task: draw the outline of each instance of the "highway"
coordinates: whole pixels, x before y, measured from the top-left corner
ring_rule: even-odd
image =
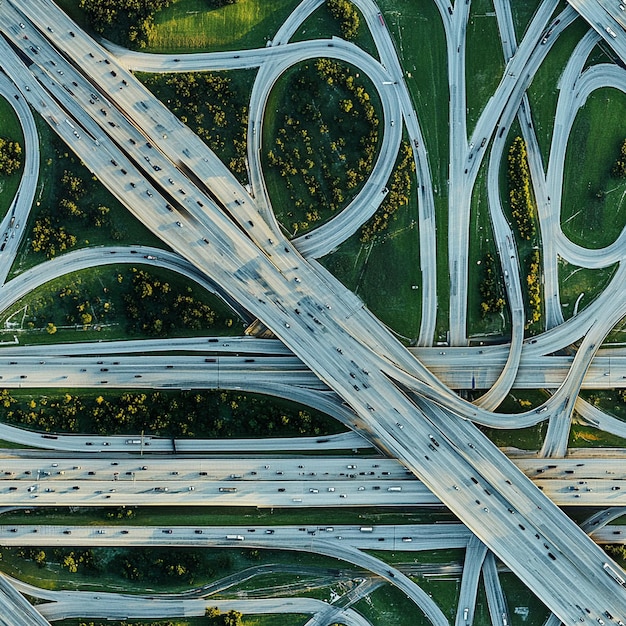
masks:
[[[506,365],[480,408],[463,401],[403,348],[361,303],[316,264],[307,262],[263,217],[262,204],[249,196],[210,151],[144,90],[126,70],[50,4],[25,0],[19,5],[7,1],[0,6],[6,37],[34,64],[24,67],[7,44],[2,44],[3,57],[11,60],[8,71],[30,103],[125,205],[175,251],[253,316],[259,318],[323,383],[316,389],[330,388],[354,411],[341,419],[388,454],[399,459],[489,547],[566,623],[598,619],[608,611],[618,617],[626,604],[625,590],[603,570],[608,558],[467,421],[493,422],[492,410],[513,385],[523,346],[519,325],[519,272],[514,255],[504,255],[503,228],[498,229],[501,255],[510,277],[509,296],[517,322]],[[587,309],[573,321],[536,340],[545,346],[557,336],[572,340],[572,330],[586,335],[560,387],[546,403],[547,415],[532,411],[516,416],[518,425],[550,418],[544,453],[562,456],[576,395],[601,341],[624,312],[623,296]],[[482,115],[467,149],[459,150],[475,179],[486,139],[494,135],[500,115],[516,115],[515,99],[521,102],[526,85],[548,50],[540,43],[555,3],[543,2],[508,66],[507,76]],[[449,253],[452,278],[450,325],[452,343],[465,344],[467,236],[469,188],[457,163],[451,169],[450,197],[455,206],[450,219]],[[327,40],[286,46],[277,40],[271,45],[285,57],[272,56],[272,66],[286,68],[300,59],[330,54]],[[464,115],[458,113],[465,93],[463,61],[451,67],[451,119],[458,119],[462,133],[451,133],[451,148],[465,145]],[[331,46],[332,55],[357,65],[380,83],[388,75],[382,66],[346,45]],[[462,42],[467,9],[439,3],[447,30],[456,28],[456,42]],[[399,115],[398,100],[381,88],[385,121]],[[392,146],[401,125],[385,124],[384,145]],[[387,573],[402,590],[412,590],[410,580]],[[443,618],[431,605],[426,613],[435,624]],[[569,11],[554,32],[560,32],[574,15]],[[615,295],[619,270],[605,296]],[[3,289],[8,301],[16,296],[8,283]],[[587,591],[584,610],[579,604],[581,587]],[[448,43],[448,57],[460,54],[458,49]],[[338,556],[353,554],[346,547]],[[391,149],[381,152],[387,162]],[[371,562],[374,572],[381,564]]]
[[[364,425],[367,424],[367,430],[375,434],[376,438],[382,438],[388,451],[400,456],[406,460],[413,471],[423,473],[422,469],[423,461],[417,461],[416,450],[415,446],[411,446],[411,451],[395,438],[388,429],[395,430],[397,421],[390,415],[385,429],[381,428],[381,418],[385,413],[389,414],[390,398],[397,396],[396,408],[400,413],[406,423],[407,434],[412,430],[412,440],[426,439],[429,430],[435,430],[437,436],[443,439],[444,435],[439,428],[433,428],[434,424],[427,425],[414,419],[407,419],[411,414],[416,415],[415,405],[411,403],[407,404],[405,399],[398,395],[397,387],[389,384],[389,379],[376,373],[373,367],[366,366],[369,372],[367,376],[371,376],[371,385],[367,383],[371,391],[366,394],[354,394],[352,382],[348,383],[345,369],[337,370],[336,366],[331,366],[333,373],[328,369],[332,362],[338,360],[336,349],[337,343],[343,344],[348,349],[348,342],[352,342],[348,351],[362,366],[369,362],[372,366],[376,366],[376,361],[371,362],[371,354],[363,343],[353,343],[344,326],[335,326],[337,318],[337,312],[330,315],[326,312],[310,313],[315,317],[321,314],[324,321],[319,324],[325,328],[329,338],[338,331],[343,339],[339,342],[331,340],[331,345],[327,349],[321,350],[319,341],[315,341],[315,351],[310,351],[312,346],[308,338],[309,333],[318,334],[303,321],[302,314],[286,313],[293,308],[284,306],[287,300],[292,300],[300,289],[293,290],[293,282],[290,282],[290,288],[289,293],[281,293],[281,306],[277,309],[264,298],[258,296],[251,298],[247,289],[242,289],[240,285],[229,285],[231,296],[238,300],[253,311],[259,311],[266,324],[293,350],[306,362],[328,383],[332,383],[333,388],[345,397],[350,398],[350,403],[356,411]],[[240,236],[236,245],[238,260],[237,266],[230,266],[226,261],[229,250],[233,249],[234,241],[226,246],[223,240],[226,232],[230,239],[237,234],[223,222],[223,228],[220,228],[220,238],[215,237],[215,229],[203,229],[198,211],[190,204],[192,209],[186,209],[195,221],[190,222],[181,215],[180,224],[184,218],[188,228],[167,227],[167,221],[162,221],[158,228],[154,222],[156,216],[154,211],[150,212],[150,218],[155,229],[163,236],[165,235],[170,246],[188,258],[203,265],[220,283],[225,283],[219,278],[225,271],[237,276],[237,268],[242,266],[242,258],[246,258],[248,246]],[[552,584],[546,586],[547,575],[542,577],[544,581],[544,601],[558,612],[568,606],[567,612],[578,613],[577,603],[571,593],[571,584],[568,590],[566,580],[571,576],[579,580],[583,580],[589,576],[588,567],[584,565],[584,572],[581,566],[586,560],[582,558],[579,565],[568,561],[567,567],[561,569],[558,580],[551,578]],[[484,540],[498,551],[499,556],[510,563],[518,574],[529,584],[533,585],[541,570],[553,567],[545,561],[546,558],[537,545],[536,559],[526,558],[523,564],[508,557],[513,556],[504,547],[502,537],[509,533],[497,532],[493,534],[493,524],[488,537],[483,533]],[[603,556],[587,543],[583,542],[581,537],[576,548],[572,544],[566,551],[570,553],[574,552],[578,553],[587,550],[591,559],[588,564],[595,562],[599,576],[594,577],[594,586],[598,592],[596,596],[597,608],[592,608],[599,613],[605,609],[599,606],[613,606],[615,602],[615,589],[608,593],[608,588],[612,586],[612,581],[608,580],[606,575],[602,570]],[[435,455],[440,458],[435,463],[440,469],[423,476],[428,482],[429,486],[436,492],[442,493],[443,484],[442,480],[450,466],[452,458],[456,458],[457,472],[459,461],[458,454],[455,450],[452,457],[442,454]],[[214,266],[204,252],[204,248],[196,243],[195,248],[189,239],[183,244],[187,230],[200,230],[207,235],[206,239],[212,242],[210,245],[220,251],[220,268]],[[283,273],[277,283],[278,275],[266,265],[260,262],[263,257],[255,256],[254,271],[257,277],[254,284],[258,284],[262,272],[270,272],[263,279],[264,284],[268,286],[273,285],[272,289],[279,288],[285,270],[293,272],[293,264],[289,261],[288,266],[284,266]],[[467,506],[471,500],[462,501],[456,500],[452,503],[454,509],[459,511],[466,522],[476,531],[483,527],[483,523],[479,521],[483,515],[483,507],[477,510]],[[164,125],[159,120],[156,124],[170,132],[149,132],[149,143],[156,145],[162,150],[174,144],[173,132],[178,128],[163,119]],[[116,83],[115,89],[118,90],[117,75],[121,74],[129,85],[128,91],[125,86],[122,91],[126,99],[133,90],[137,90],[137,86],[132,84],[134,80],[130,75],[124,76],[122,68],[116,67],[115,81],[106,78],[106,73],[101,70],[97,71],[99,83],[106,84],[106,81]],[[297,271],[302,282],[310,290],[315,282],[314,275],[308,268],[303,260],[298,260]],[[568,529],[567,536],[562,533],[564,520],[560,519],[559,526],[550,532],[554,535],[562,535],[560,540],[570,544],[575,543],[576,532],[574,526]],[[504,502],[496,506],[503,509],[498,521],[506,526],[515,527],[506,510]],[[115,115],[116,122],[111,119],[113,112],[109,114],[109,121],[115,125],[112,133],[101,126],[108,134],[121,138],[115,129],[124,127],[124,121]],[[532,500],[542,500],[541,510],[545,511],[551,506],[546,499],[545,503],[534,489],[530,492],[526,487],[527,495]],[[376,329],[374,333],[361,333],[361,337],[369,337],[367,343],[373,347],[372,340],[377,344],[378,337],[382,337],[380,329]],[[463,432],[463,437],[470,435],[470,441],[475,441],[482,449],[486,445],[484,441],[479,441],[477,433]],[[356,325],[362,316],[353,315],[350,319],[350,333],[356,333],[357,329]],[[369,404],[375,411],[378,404],[378,420],[374,423],[370,415]],[[173,171],[169,171],[165,162],[160,166],[163,171],[163,176],[174,176]],[[64,100],[68,100],[67,94],[55,89],[55,97]],[[82,153],[81,157],[88,162],[88,155],[81,150],[80,141],[73,147]],[[211,219],[217,224],[222,219],[213,210]],[[275,265],[278,261],[282,265],[285,260],[274,255],[272,260]],[[333,307],[342,309],[336,296],[333,299]],[[142,126],[148,130],[154,122],[147,120]],[[56,23],[55,33],[67,32],[68,28],[61,30]],[[255,228],[255,235],[258,241],[258,230],[254,227],[246,228],[246,233]],[[143,115],[132,112],[140,123]],[[134,97],[135,101],[141,100],[145,102],[143,95]],[[205,207],[209,206],[205,195],[202,202]],[[89,63],[80,68],[84,71],[89,70]],[[294,258],[293,251],[290,256],[287,252],[284,256],[289,259]],[[67,45],[67,42],[58,41],[54,42],[58,45]],[[109,94],[114,100],[117,95],[117,91]],[[40,33],[47,27],[40,23]],[[136,211],[140,210],[139,206],[134,204],[132,208]],[[81,76],[72,74],[73,78],[82,80]],[[148,189],[153,196],[147,195],[147,199],[154,197],[155,193]],[[167,134],[168,140],[161,139],[163,134]],[[463,463],[468,463],[469,459],[465,455]],[[244,264],[252,262],[252,255]],[[401,354],[396,350],[397,356],[404,360]],[[29,15],[31,19],[37,20],[37,16]],[[38,62],[44,59],[40,52]],[[259,300],[263,300],[263,306],[259,307]],[[107,181],[107,175],[102,175],[103,180]],[[513,473],[516,483],[520,480]],[[607,588],[606,594],[599,589]],[[362,396],[371,396],[367,401]],[[449,438],[452,433],[448,432],[445,436]],[[54,39],[60,39],[55,35],[50,35]],[[76,42],[72,42],[72,47],[75,48]],[[63,62],[59,56],[57,62]],[[284,250],[288,250],[288,246],[283,246]],[[72,69],[66,68],[69,74]],[[220,194],[217,188],[214,193]],[[386,396],[383,403],[379,402]],[[70,143],[76,143],[71,138]],[[556,508],[552,514],[554,518]],[[590,556],[593,551],[595,556]],[[94,114],[97,120],[96,110]],[[128,148],[132,152],[134,148]],[[184,195],[188,195],[186,189]],[[277,322],[282,318],[283,322]],[[503,487],[497,487],[501,491]],[[461,430],[467,431],[465,427]],[[127,131],[122,131],[126,135]],[[300,306],[304,306],[301,301]]]

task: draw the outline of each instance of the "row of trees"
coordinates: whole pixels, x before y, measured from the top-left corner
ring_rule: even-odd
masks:
[[[501,276],[493,256],[488,252],[483,258],[481,264],[483,277],[479,287],[481,298],[481,311],[483,318],[489,313],[501,313],[505,305],[504,293],[502,287]]]
[[[364,85],[349,67],[329,59],[319,59],[314,65],[306,63],[286,79],[291,82],[285,87],[285,97],[282,107],[290,112],[284,116],[284,125],[278,129],[274,147],[267,154],[268,165],[278,171],[289,195],[291,210],[287,214],[294,232],[306,230],[313,223],[325,219],[352,198],[371,169],[377,151],[378,133],[378,120],[369,94]],[[328,85],[322,92],[320,83]]]
[[[517,136],[514,140],[509,150],[508,157],[507,177],[508,181],[510,206],[512,215],[517,225],[519,234],[522,239],[530,240],[535,231],[535,213],[534,202],[531,189],[531,181],[525,142],[521,137]]]
[[[144,432],[159,436],[195,436],[216,437],[282,435],[320,435],[338,431],[337,423],[328,416],[310,412],[299,407],[276,402],[263,396],[253,396],[232,392],[205,391],[201,392],[182,391],[178,392],[128,392],[103,394],[95,397],[89,395],[81,396],[68,393],[40,397],[14,397],[9,390],[0,390],[0,414],[5,422],[27,426],[38,430],[58,432],[90,432],[106,435]]]
[[[9,176],[20,169],[22,164],[22,148],[19,142],[6,138],[0,138],[0,173]]]
[[[80,0],[79,7],[84,10],[94,30],[109,37],[114,36],[117,42],[124,37],[123,43],[142,48],[148,44],[154,33],[154,13],[170,5],[171,0]]]
[[[248,107],[246,103],[250,97],[239,83],[224,75],[210,72],[140,75],[141,80],[160,100],[168,103],[168,107],[182,122],[190,127],[227,165],[243,184],[247,182],[246,158],[247,142]]]
[[[352,40],[357,37],[360,25],[360,21],[359,14],[355,6],[348,0],[327,0],[326,4],[331,14],[339,23],[342,35],[346,40]]]
[[[612,170],[612,175],[618,178],[626,178],[626,140],[624,140],[620,148],[620,153],[618,158],[614,164]]]
[[[410,143],[403,141],[401,145],[399,156],[388,184],[388,193],[376,212],[368,222],[361,227],[360,239],[361,243],[368,243],[380,234],[385,232],[389,226],[390,220],[395,219],[397,210],[408,204],[410,196],[415,163]]]
[[[540,263],[539,250],[533,250],[530,256],[529,263],[529,267],[527,275],[527,282],[529,297],[529,317],[528,324],[534,323],[540,320],[541,316],[541,286]]]

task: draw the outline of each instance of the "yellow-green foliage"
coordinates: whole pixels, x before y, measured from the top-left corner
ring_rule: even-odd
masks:
[[[535,231],[535,225],[534,221],[535,215],[534,203],[531,190],[531,184],[525,142],[519,136],[514,139],[508,154],[508,171],[509,197],[512,216],[515,219],[520,237],[529,241]]]
[[[539,252],[534,250],[531,256],[531,260],[527,280],[529,296],[529,307],[530,309],[529,324],[536,322],[541,318],[541,308],[540,265]]]
[[[388,228],[389,222],[399,208],[408,204],[412,180],[412,174],[415,170],[415,164],[411,147],[409,143],[405,141],[401,146],[399,160],[390,178],[388,194],[374,215],[361,229],[360,241],[366,243],[372,240],[376,234],[384,231]]]

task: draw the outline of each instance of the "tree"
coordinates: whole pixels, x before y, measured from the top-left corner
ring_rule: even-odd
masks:
[[[22,149],[20,144],[7,138],[0,138],[0,174],[11,175],[21,167],[22,163],[21,157],[22,153]]]
[[[46,327],[46,332],[51,335],[56,333],[57,331],[57,329],[55,325],[51,322],[49,322]]]
[[[359,15],[355,7],[349,0],[327,0],[327,6],[331,14],[339,23],[342,34],[346,39],[351,40],[356,38],[358,34],[360,23]]]

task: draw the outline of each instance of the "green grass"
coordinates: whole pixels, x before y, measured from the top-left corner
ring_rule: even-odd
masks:
[[[88,170],[47,125],[40,118],[36,119],[40,139],[41,161],[38,190],[28,221],[24,226],[29,234],[35,221],[44,214],[55,214],[58,203],[62,199],[61,179],[65,170],[71,171],[82,179],[89,194],[81,200],[81,205],[106,206],[110,208],[110,225],[99,228],[87,225],[79,220],[64,219],[67,231],[77,236],[76,249],[89,246],[110,245],[112,242],[123,245],[139,244],[165,248],[165,244],[153,234],[98,182]],[[45,254],[32,252],[29,236],[21,241],[9,278],[45,260]]]
[[[264,47],[269,39],[273,38],[277,30],[299,3],[299,0],[239,0],[236,4],[213,10],[205,0],[174,0],[169,7],[155,14],[155,37],[145,51],[165,53],[184,53],[206,51],[218,51]],[[88,26],[84,12],[78,8],[79,0],[59,0],[59,5],[84,28]]]
[[[525,450],[536,450],[541,448],[547,427],[547,420],[534,426],[521,429],[499,429],[480,426],[480,430],[498,447],[513,447]],[[548,396],[543,390],[516,389],[511,392],[497,410],[499,413],[510,414],[532,409],[539,406],[545,402]]]
[[[605,88],[594,91],[578,114],[570,135],[565,161],[561,221],[564,234],[574,242],[588,248],[601,248],[613,242],[626,225],[626,181],[610,177],[610,171],[619,154],[620,146],[626,137],[622,120],[626,99],[626,95],[616,89]]]
[[[466,77],[467,93],[467,132],[470,137],[484,107],[493,95],[502,77],[505,65],[499,31],[496,19],[492,0],[473,0],[471,7],[470,19],[467,29]]]
[[[527,93],[529,98],[532,114],[534,127],[545,167],[548,159],[558,96],[558,81],[575,47],[587,31],[589,27],[583,19],[577,18],[559,37],[550,50],[546,58],[536,73]]]
[[[418,216],[415,186],[413,184],[409,204],[396,212],[396,219],[392,220],[385,236],[381,239],[365,244],[360,243],[358,232],[321,260],[322,264],[349,289],[359,295],[374,314],[403,338],[410,341],[418,336],[421,317],[421,274],[419,264],[419,233],[417,228]]]
[[[358,601],[353,608],[363,615],[373,626],[426,626],[431,623],[407,596],[395,586],[386,584],[377,589],[367,597]]]
[[[505,572],[499,572],[499,576],[505,595],[508,607],[511,626],[542,626],[550,613],[545,606],[516,576],[511,573]]]
[[[107,509],[82,508],[78,509],[52,508],[38,508],[29,513],[22,511],[9,512],[2,515],[1,519],[3,524],[36,524],[80,525],[119,524],[125,526],[192,526],[196,525],[227,526],[237,525],[256,526],[302,525],[304,519],[309,527],[348,524],[362,525],[366,524],[430,524],[439,521],[457,521],[448,510],[441,507],[429,507],[325,508],[299,509],[289,508],[218,507],[203,506],[199,507],[137,507],[132,518],[119,520],[107,518]]]
[[[206,0],[176,0],[172,5],[155,15],[156,34],[148,49],[152,52],[180,52],[213,51],[264,47],[267,41],[273,38],[277,30],[298,4],[300,0],[240,0],[235,4],[218,9],[210,9]]]
[[[343,38],[337,21],[333,18],[325,4],[311,14],[294,35],[290,41],[295,42],[322,38],[339,37]],[[352,42],[377,59],[379,59],[373,39],[365,21],[360,11],[356,9],[360,19],[360,24],[358,36]]]
[[[487,174],[488,164],[485,160],[481,165],[473,191],[470,224],[468,265],[467,330],[468,336],[475,341],[505,336],[510,326],[510,316],[506,307],[502,314],[492,314],[482,315],[481,306],[482,298],[480,294],[480,286],[484,277],[482,262],[486,254],[490,254],[495,260],[502,287],[502,293],[506,299],[503,279],[500,269],[499,257],[495,245],[487,198]]]
[[[396,44],[396,49],[405,72],[405,80],[418,116],[428,154],[428,160],[435,193],[435,215],[437,226],[436,244],[437,248],[437,316],[435,338],[444,341],[449,325],[448,314],[449,290],[448,257],[447,253],[448,223],[447,185],[449,165],[449,103],[446,44],[440,15],[434,2],[417,2],[410,0],[380,0],[378,4],[384,16],[385,22]]]
[[[573,314],[576,302],[580,296],[584,294],[578,304],[578,312],[580,312],[595,300],[604,290],[611,280],[617,269],[617,264],[601,269],[588,269],[572,265],[559,258],[559,274],[560,298],[565,319],[569,319]]]
[[[515,2],[511,3],[511,11],[516,35],[518,43],[522,40],[524,34],[535,12],[541,4],[541,0],[526,0],[523,2]]]
[[[4,98],[0,97],[0,137],[18,142],[24,151],[24,136],[18,118],[9,103]],[[9,176],[0,173],[0,219],[2,219],[7,212],[16,194],[23,171],[23,160],[25,155],[23,151],[22,158],[22,166],[16,172]]]
[[[614,344],[612,345],[626,343],[626,316],[618,322],[607,336],[604,342],[605,345]]]
[[[136,338],[156,336],[140,329],[131,329],[131,321],[126,315],[125,295],[131,293],[131,279],[133,266],[148,271],[151,275],[170,285],[172,297],[178,293],[193,295],[195,300],[207,304],[216,314],[215,322],[209,331],[206,326],[195,330],[181,324],[168,330],[167,337],[214,334],[221,335],[240,335],[241,323],[236,313],[215,295],[207,291],[191,280],[175,272],[161,268],[142,266],[139,258],[136,264],[100,266],[79,271],[55,279],[35,289],[6,310],[0,316],[3,328],[0,332],[0,341],[11,341],[16,333],[22,344],[99,340],[126,339],[131,334]],[[77,305],[87,301],[91,303],[90,311],[98,310],[102,315],[94,315],[93,323],[85,331],[80,324],[68,321],[66,316],[76,314]],[[53,322],[58,328],[57,333],[50,335],[44,330],[48,322]],[[7,320],[20,322],[20,329],[6,328]],[[71,295],[60,298],[59,292],[70,289]],[[234,323],[229,328],[226,324],[227,319],[233,319]],[[108,312],[104,312],[105,303],[109,308]],[[27,313],[22,324],[25,306]]]
[[[173,551],[196,554],[200,563],[193,573],[193,581],[165,577],[155,580],[146,579],[130,580],[123,576],[118,558],[138,551],[150,554],[151,548],[116,548],[106,547],[93,549],[96,560],[101,565],[99,570],[81,569],[75,573],[70,573],[56,562],[55,547],[43,546],[49,564],[40,569],[34,562],[21,557],[17,553],[19,549],[0,548],[1,568],[4,572],[45,589],[55,589],[98,590],[139,594],[155,591],[160,592],[176,593],[217,580],[246,568],[267,564],[275,565],[278,571],[282,565],[336,570],[340,568],[349,574],[353,568],[349,563],[313,553],[283,550],[254,550],[243,548],[222,549],[216,548],[167,548]],[[61,549],[65,552],[73,549],[68,547]],[[78,547],[74,549],[80,551],[86,548]],[[259,585],[264,583],[259,576]]]
[[[56,626],[80,626],[86,623],[90,624],[112,626],[139,626],[159,624],[159,626],[168,626],[171,624],[174,626],[207,626],[207,621],[205,617],[188,617],[186,618],[172,618],[165,620],[136,620],[112,621],[98,618],[86,620],[87,619],[71,619],[56,621],[54,622]],[[244,620],[243,622],[244,626],[252,626],[253,622],[249,623]]]
[[[618,394],[617,389],[596,389],[598,390],[583,389],[580,393],[581,397],[600,409],[605,412],[623,421],[626,421],[626,404]]]
[[[570,432],[568,447],[573,448],[604,448],[609,447],[622,448],[626,448],[626,439],[618,437],[609,433],[590,427],[580,425],[573,422]]]
[[[78,389],[11,389],[10,396],[14,401],[10,410],[0,407],[0,414],[7,422],[38,431],[133,435],[141,432],[156,436],[227,438],[231,437],[298,436],[321,436],[343,432],[345,428],[333,418],[321,412],[286,399],[260,394],[213,390],[186,391],[182,390]]]

